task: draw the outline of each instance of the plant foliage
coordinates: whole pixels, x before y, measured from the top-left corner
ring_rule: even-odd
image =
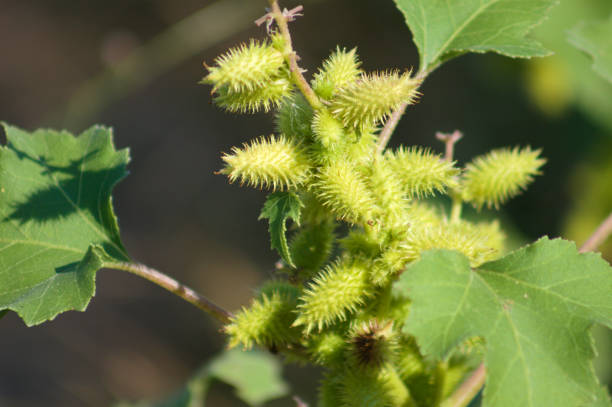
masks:
[[[485,363],[488,373],[483,406],[598,406],[609,405],[609,399],[595,378],[591,364],[594,353],[589,330],[593,322],[612,327],[612,268],[596,253],[579,254],[574,244],[560,239],[550,240],[543,238],[535,243],[508,254],[501,259],[484,264],[473,270],[467,258],[455,252],[433,251],[425,253],[420,260],[408,267],[394,287],[398,292],[409,293],[412,302],[410,315],[406,319],[403,331],[415,336],[421,350],[432,357],[445,359],[457,344],[471,337],[482,337],[486,345]]]
[[[593,374],[590,327],[596,323],[612,327],[612,268],[596,254],[580,254],[570,241],[543,239],[506,255],[504,232],[498,220],[474,221],[461,217],[464,205],[496,209],[525,190],[545,164],[539,150],[518,147],[493,150],[464,165],[453,161],[452,151],[458,135],[438,135],[447,144],[444,157],[420,146],[385,148],[402,111],[417,102],[421,85],[429,73],[447,60],[467,52],[494,52],[513,57],[545,56],[549,52],[527,36],[556,0],[395,0],[413,34],[421,59],[420,72],[389,70],[363,72],[356,49],[336,48],[310,81],[304,77],[286,27],[300,9],[282,10],[271,0],[272,10],[261,21],[268,21],[268,39],[238,46],[217,59],[201,82],[212,87],[215,104],[233,113],[275,112],[276,134],[252,140],[222,156],[225,166],[220,172],[229,182],[270,191],[259,218],[268,220],[271,246],[281,256],[272,279],[263,285],[254,299],[234,315],[216,308],[175,282],[160,284],[222,320],[230,348],[261,346],[290,360],[320,366],[326,371],[319,390],[319,407],[445,407],[463,380],[482,362],[486,365],[485,407],[525,406],[611,406],[610,399]],[[8,310],[17,311],[28,325],[38,324],[70,309],[84,310],[93,294],[96,271],[107,265],[131,271],[111,203],[111,188],[126,175],[128,151],[114,151],[110,130],[96,126],[77,136],[43,129],[30,134],[5,124],[8,142],[0,151],[0,318]],[[255,407],[288,391],[278,376],[279,367],[270,355],[233,349],[202,370],[179,395],[162,406],[202,406],[210,380],[214,377],[236,386],[240,398]],[[581,25],[571,33],[574,43],[594,56],[596,71],[608,78],[607,24]],[[434,196],[450,202],[450,208],[427,201]]]
[[[470,52],[480,53],[492,51],[511,57],[523,57],[545,56],[551,54],[536,41],[525,37],[533,27],[542,21],[548,10],[558,2],[554,0],[469,0],[465,1],[423,0],[394,0],[397,6],[402,12],[413,35],[413,39],[419,51],[422,71],[429,71],[452,58]]]
[[[126,166],[130,158],[127,150],[115,151],[110,130],[102,127],[92,127],[76,137],[66,132],[44,130],[28,133],[15,127],[4,125],[8,144],[0,148],[0,181],[2,198],[0,206],[0,310],[9,309],[17,312],[29,326],[44,322],[67,310],[84,310],[95,292],[95,274],[108,261],[126,261],[128,257],[120,240],[117,220],[112,210],[111,192],[116,183],[127,175]]]

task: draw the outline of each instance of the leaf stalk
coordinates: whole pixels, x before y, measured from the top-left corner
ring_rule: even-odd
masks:
[[[142,264],[123,262],[105,264],[106,268],[126,271],[143,278],[165,289],[178,296],[207,313],[222,323],[227,325],[233,317],[233,314],[219,306],[200,294],[169,276],[163,273]]]

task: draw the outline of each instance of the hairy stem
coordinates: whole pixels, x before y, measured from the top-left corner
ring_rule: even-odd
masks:
[[[233,318],[233,314],[219,306],[193,290],[167,275],[163,273],[142,264],[122,262],[116,263],[105,264],[106,268],[121,270],[129,272],[152,282],[176,295],[214,317],[221,322],[225,324],[229,323],[231,318]]]
[[[443,407],[466,407],[477,394],[485,383],[486,377],[486,370],[484,364],[481,364],[463,384],[443,403]],[[600,225],[581,247],[579,251],[583,253],[595,250],[612,234],[612,212]]]
[[[612,234],[612,212],[600,225],[581,247],[579,251],[582,253],[592,251],[604,243],[607,238]]]
[[[277,0],[269,0],[272,9],[271,13],[285,41],[284,57],[289,65],[293,80],[311,106],[315,109],[321,108],[323,105],[302,74],[302,69],[298,66],[297,61],[298,58],[296,52],[293,50],[292,41],[288,26],[288,21],[285,15],[281,10]]]

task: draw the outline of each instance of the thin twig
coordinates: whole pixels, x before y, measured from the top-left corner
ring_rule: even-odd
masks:
[[[452,133],[446,133],[436,132],[436,138],[444,143],[445,143],[445,161],[449,162],[453,162],[454,152],[454,146],[464,135],[458,130],[456,130]]]
[[[105,264],[106,268],[121,270],[126,271],[139,276],[150,281],[180,297],[186,301],[194,305],[226,325],[233,318],[233,314],[214,303],[195,291],[167,275],[142,264],[121,262],[119,263]]]
[[[272,9],[270,13],[273,17],[285,41],[284,55],[288,63],[293,78],[296,84],[306,99],[313,108],[317,109],[322,107],[322,103],[312,89],[302,74],[302,70],[297,63],[297,54],[293,49],[291,36],[289,31],[287,13],[282,12],[277,0],[269,0]]]
[[[391,115],[385,124],[385,125],[379,136],[376,149],[376,155],[381,155],[385,149],[402,116],[405,112],[409,103],[405,102],[400,105]]]
[[[581,247],[579,251],[582,253],[592,251],[599,247],[612,233],[612,212],[600,225]]]
[[[308,404],[307,404],[297,396],[293,396],[293,400],[296,404],[296,407],[308,407]]]
[[[476,370],[471,375],[443,404],[443,407],[466,407],[478,393],[484,384],[486,379],[486,369],[484,364],[480,364]]]

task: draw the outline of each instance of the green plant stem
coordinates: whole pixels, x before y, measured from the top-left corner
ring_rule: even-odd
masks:
[[[450,218],[451,223],[455,223],[459,221],[461,217],[463,202],[459,194],[458,194],[454,192],[451,194],[452,198],[452,202]]]
[[[482,363],[463,384],[441,405],[444,407],[466,407],[470,402],[478,393],[485,383],[486,377],[486,368]],[[581,247],[579,251],[583,253],[595,250],[612,234],[612,212],[607,218],[606,218]]]
[[[592,251],[604,243],[607,238],[612,234],[612,212],[599,226],[595,231],[587,240],[581,247],[579,251],[582,253]]]
[[[486,379],[486,368],[482,363],[459,388],[448,398],[442,403],[442,407],[466,407],[478,393],[484,384]]]
[[[464,135],[458,130],[453,131],[455,132],[449,134],[440,132],[436,133],[436,138],[444,143],[445,143],[445,153],[444,160],[452,163],[454,155],[454,146]],[[451,190],[448,195],[452,198],[452,203],[450,219],[451,223],[455,223],[459,221],[461,216],[463,201],[460,194],[455,190]]]
[[[381,155],[385,149],[401,118],[407,109],[408,103],[403,103],[400,107],[393,112],[385,124],[385,125],[379,136],[376,149],[376,155]]]
[[[228,324],[233,317],[233,314],[212,302],[202,295],[167,275],[144,265],[135,263],[120,262],[116,263],[105,264],[105,268],[115,269],[129,272],[152,282],[178,296],[212,316],[224,324]]]
[[[302,69],[297,65],[297,55],[293,48],[291,36],[289,31],[287,19],[281,10],[277,0],[269,0],[272,9],[271,14],[275,20],[281,34],[285,41],[284,56],[288,64],[294,81],[308,102],[315,110],[323,107],[321,102],[304,77],[302,73]]]

